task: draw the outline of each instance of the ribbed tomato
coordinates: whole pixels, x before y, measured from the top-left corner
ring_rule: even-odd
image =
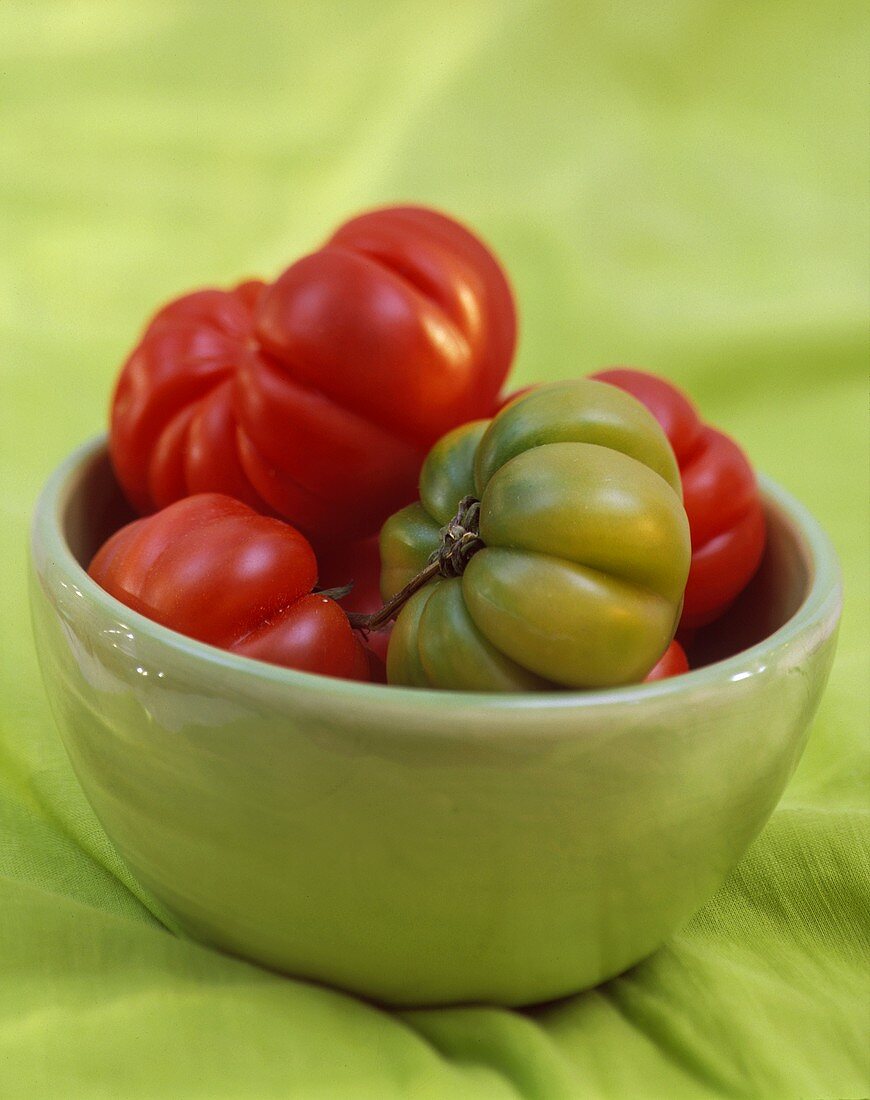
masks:
[[[322,248],[291,265],[270,287],[251,281],[231,291],[207,290],[181,298],[158,312],[123,368],[112,403],[110,450],[119,481],[135,507],[145,514],[193,492],[216,491],[232,495],[260,511],[282,515],[319,544],[374,534],[387,515],[414,497],[419,469],[428,447],[449,428],[490,413],[513,356],[517,321],[510,286],[496,259],[472,233],[448,217],[421,207],[393,207],[367,213],[344,224]]]
[[[690,558],[690,539],[675,458],[660,427],[642,404],[612,386],[582,379],[542,386],[512,402],[491,421],[474,421],[446,434],[429,453],[420,478],[420,500],[391,516],[381,531],[382,593],[402,601],[388,650],[387,669],[390,684],[458,690],[514,692],[618,686],[643,680],[667,649],[677,625]]]
[[[124,527],[107,540],[90,563],[89,574],[104,589],[127,606],[177,632],[242,655],[296,669],[349,679],[368,680],[372,676],[369,658],[337,602],[312,590],[317,580],[317,563],[311,546],[301,534],[283,521],[257,514],[245,504],[221,494],[195,494]]]
[[[261,281],[248,281],[230,291],[207,289],[185,295],[164,306],[152,319],[119,376],[112,401],[109,447],[115,473],[130,502],[142,515],[154,511],[192,493],[216,491],[240,499],[261,512],[269,509],[253,488],[240,462],[234,400],[236,373],[252,342],[254,307],[263,288]]]
[[[692,629],[709,623],[722,614],[751,579],[760,563],[765,543],[765,518],[755,475],[747,457],[731,438],[701,421],[693,405],[681,391],[661,377],[630,368],[612,368],[591,376],[632,394],[649,409],[661,425],[675,453],[680,470],[684,504],[691,530],[692,558],[680,627]]]

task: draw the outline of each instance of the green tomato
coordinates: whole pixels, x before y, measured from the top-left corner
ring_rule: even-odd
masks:
[[[629,394],[600,382],[583,379],[540,387],[507,406],[492,422],[473,422],[449,433],[431,450],[421,473],[419,501],[390,518],[381,533],[382,589],[386,599],[409,583],[439,550],[441,529],[453,519],[460,499],[472,495],[480,500],[479,535],[483,545],[469,559],[460,577],[436,577],[412,597],[399,614],[390,643],[387,665],[390,683],[461,690],[516,691],[614,686],[642,680],[670,643],[678,621],[690,560],[689,529],[682,503],[678,467],[666,438],[651,414]]]

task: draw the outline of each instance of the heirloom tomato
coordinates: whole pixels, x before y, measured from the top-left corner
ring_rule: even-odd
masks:
[[[765,518],[754,471],[742,450],[727,435],[703,423],[689,400],[675,386],[656,376],[630,368],[613,368],[591,376],[632,394],[652,412],[668,437],[680,468],[684,504],[691,528],[692,557],[680,627],[690,629],[707,624],[722,614],[751,579],[760,563],[765,543]]]
[[[111,595],[134,610],[181,634],[249,657],[292,668],[344,678],[370,680],[370,660],[337,602],[312,590],[317,578],[317,563],[311,546],[297,530],[277,519],[260,515],[243,503],[221,494],[199,494],[187,497],[150,516],[132,522],[110,537],[90,562],[89,575]]]
[[[318,250],[289,266],[270,287],[248,282],[233,291],[205,290],[168,305],[154,318],[122,370],[112,405],[110,452],[120,483],[139,512],[148,512],[196,491],[221,491],[292,522],[320,546],[333,539],[348,540],[376,533],[384,518],[414,496],[424,452],[447,429],[471,418],[490,414],[514,353],[516,315],[509,283],[496,259],[472,233],[446,216],[424,208],[407,206],[376,210],[348,221]]]
[[[151,513],[185,496],[200,492],[216,491],[235,497],[260,511],[269,510],[250,484],[240,461],[234,400],[235,376],[252,339],[253,310],[264,284],[251,280],[229,291],[209,289],[187,294],[165,305],[152,319],[121,371],[112,400],[109,446],[114,471],[128,499],[140,514]]]
[[[450,432],[430,450],[420,476],[420,500],[391,517],[381,532],[382,586],[385,598],[416,584],[421,569],[430,579],[411,594],[396,620],[388,651],[388,682],[413,686],[489,691],[542,690],[559,686],[590,688],[640,682],[664,653],[676,629],[690,558],[690,541],[675,457],[654,417],[637,401],[614,387],[583,379],[542,386],[516,399],[490,422],[475,421]]]

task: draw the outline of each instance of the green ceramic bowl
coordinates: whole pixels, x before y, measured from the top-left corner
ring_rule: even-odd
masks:
[[[480,1001],[514,1006],[553,998],[600,983],[651,953],[712,894],[769,817],[800,755],[832,661],[842,593],[834,550],[812,517],[779,487],[763,483],[770,531],[767,555],[754,582],[720,627],[697,639],[695,658],[712,663],[673,680],[603,692],[500,696],[431,692],[352,683],[280,669],[189,640],[128,610],[92,583],[82,567],[105,536],[128,517],[100,440],[75,453],[51,478],[38,504],[32,538],[32,604],[36,641],[47,692],[74,769],[102,825],[132,871],[191,935],[272,967],[401,1006]]]

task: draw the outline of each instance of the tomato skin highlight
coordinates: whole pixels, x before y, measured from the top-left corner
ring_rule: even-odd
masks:
[[[517,323],[515,300],[507,275],[490,249],[464,225],[436,210],[408,205],[370,211],[347,221],[329,242],[336,247],[353,248],[385,265],[438,306],[464,336],[473,359],[467,377],[467,387],[458,407],[437,423],[432,423],[424,441],[426,447],[457,423],[492,414],[494,403],[510,367],[516,347]]]
[[[686,589],[680,629],[693,629],[708,624],[720,616],[749,582],[759,565],[765,545],[766,525],[755,474],[745,454],[730,437],[701,421],[693,405],[681,391],[662,378],[631,368],[610,368],[590,376],[632,394],[647,407],[661,425],[675,453],[680,470],[684,502],[692,536],[692,562]]]
[[[429,452],[421,474],[419,501],[395,514],[381,529],[382,592],[404,588],[439,546],[439,529],[456,517],[460,533],[450,523],[450,540],[466,546],[463,523],[470,506],[477,516],[475,542],[459,577],[434,577],[414,595],[398,615],[387,655],[388,682],[459,690],[518,691],[605,687],[641,681],[667,649],[676,629],[691,553],[688,523],[681,503],[679,474],[671,448],[655,419],[637,400],[603,383],[581,379],[542,386],[509,404],[490,422],[473,422],[451,431]]]
[[[212,493],[188,496],[147,517],[134,521],[112,535],[94,556],[88,570],[90,577],[119,601],[164,626],[195,639],[274,664],[337,677],[364,680],[371,678],[369,659],[340,607],[332,600],[311,590],[317,579],[317,563],[312,548],[301,533],[277,518],[262,516],[238,500]]]
[[[194,492],[215,491],[235,496],[260,512],[281,515],[319,545],[373,535],[388,515],[414,498],[418,473],[428,446],[453,425],[491,413],[512,359],[516,340],[516,317],[511,288],[497,260],[471,232],[447,216],[421,207],[393,207],[369,212],[347,222],[319,249],[288,267],[270,287],[253,280],[228,291],[208,289],[181,297],[158,311],[123,367],[112,399],[110,452],[118,479],[136,511],[145,515]]]

